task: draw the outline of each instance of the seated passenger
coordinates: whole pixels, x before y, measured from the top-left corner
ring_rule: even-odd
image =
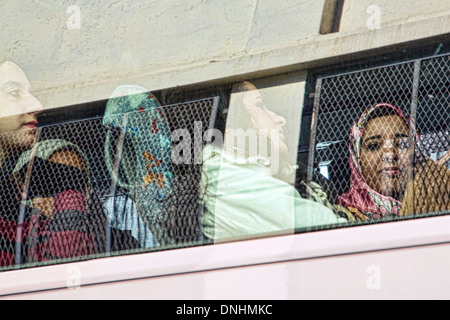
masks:
[[[105,160],[112,179],[111,193],[105,204],[108,217],[112,226],[122,230],[130,230],[132,234],[139,242],[144,249],[167,244],[172,242],[167,230],[166,225],[168,218],[168,206],[172,188],[171,151],[170,131],[164,115],[156,98],[144,88],[130,85],[116,88],[107,103],[103,124],[108,129],[105,145]]]
[[[238,103],[230,108],[227,121],[227,127],[223,148],[220,142],[208,146],[204,149],[202,186],[204,211],[203,224],[203,232],[206,238],[216,241],[227,240],[258,235],[266,233],[292,232],[295,228],[307,228],[322,225],[338,223],[348,221],[337,216],[331,208],[326,206],[327,198],[313,190],[320,191],[320,186],[315,185],[307,190],[311,194],[315,194],[316,201],[302,197],[289,181],[295,171],[295,166],[289,165],[286,160],[288,149],[283,129],[286,119],[268,109],[264,104],[261,94],[251,82],[242,82],[234,93]]]
[[[84,164],[79,154],[72,147],[67,149],[50,141],[37,143],[37,115],[44,107],[30,92],[30,84],[26,75],[16,64],[3,57],[0,61],[0,160],[1,165],[0,178],[1,183],[0,196],[0,266],[8,266],[21,263],[43,261],[59,258],[66,258],[96,253],[94,239],[87,228],[86,189]]]
[[[17,230],[17,220],[19,209],[17,198],[17,186],[11,181],[10,177],[16,161],[21,152],[32,147],[35,141],[36,128],[37,124],[37,114],[43,110],[43,106],[30,92],[30,84],[28,78],[21,68],[11,61],[0,55],[0,266],[8,266],[14,264],[15,259],[14,255]],[[18,132],[14,134],[10,132]]]
[[[43,226],[48,226],[51,231],[52,242],[56,247],[52,249],[61,251],[57,254],[53,254],[54,258],[72,257],[90,254],[141,248],[139,244],[128,232],[120,230],[114,227],[107,228],[107,221],[103,206],[90,182],[90,167],[89,162],[83,151],[76,144],[60,139],[41,140],[30,150],[26,151],[19,157],[12,174],[15,181],[24,190],[22,203],[29,209],[32,217],[41,224],[39,232],[48,232]]]
[[[24,262],[38,262],[56,259],[84,256],[102,252],[101,246],[104,241],[104,221],[100,216],[89,210],[89,174],[87,162],[79,148],[75,145],[65,141],[52,139],[38,142],[33,148],[21,154],[12,172],[12,176],[22,192],[22,197],[20,213],[16,223],[23,224],[21,247]]]
[[[47,140],[39,142],[37,114],[43,109],[42,105],[30,92],[30,83],[22,70],[9,60],[3,59],[0,63],[0,216],[0,267],[31,262],[39,262],[56,259],[76,257],[105,252],[106,232],[104,215],[89,186],[89,168],[87,160],[77,146],[62,140]],[[116,233],[111,237],[114,247]],[[129,247],[137,247],[129,241]]]
[[[351,129],[350,156],[349,163],[351,171],[351,189],[338,198],[338,203],[345,207],[354,214],[355,218],[359,220],[376,219],[409,214],[449,210],[450,179],[449,170],[426,158],[420,150],[418,135],[414,125],[407,115],[396,107],[389,104],[377,104],[364,112],[357,120]]]

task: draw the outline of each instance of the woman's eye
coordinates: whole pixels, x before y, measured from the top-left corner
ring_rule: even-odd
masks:
[[[263,110],[267,110],[267,108],[264,102],[261,98],[259,98],[255,100],[255,106]]]
[[[8,92],[9,94],[15,97],[18,97],[20,94],[20,90],[12,90]]]
[[[263,102],[261,101],[256,101],[255,106],[256,104],[256,108],[257,107],[264,110],[265,106]]]
[[[380,144],[378,143],[370,143],[366,145],[366,149],[370,151],[374,151],[379,149],[380,148]]]

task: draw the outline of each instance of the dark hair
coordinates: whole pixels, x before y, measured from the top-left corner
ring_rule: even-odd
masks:
[[[406,117],[406,115],[402,117],[399,114],[396,110],[392,108],[387,105],[383,105],[373,110],[367,118],[365,125],[366,125],[372,120],[376,118],[387,116],[391,116],[392,115],[400,117],[405,124],[406,124],[409,129],[410,125],[405,117]]]
[[[254,85],[254,84],[249,81],[242,81],[238,83],[236,83],[234,88],[233,93],[245,92],[254,90],[258,90],[257,89]],[[251,87],[253,86],[254,88]]]
[[[234,112],[229,113],[230,119],[228,126],[230,128],[248,130],[246,129],[252,128],[251,118],[248,112],[244,107],[243,101],[242,100],[233,107],[237,107]],[[243,93],[255,90],[258,90],[254,84],[248,81],[243,81],[236,83],[233,87],[232,94]]]

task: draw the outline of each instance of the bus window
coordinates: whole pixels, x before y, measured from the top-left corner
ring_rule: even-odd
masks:
[[[20,231],[3,229],[8,241],[1,243],[4,253],[0,258],[3,270],[45,263],[83,260],[113,254],[124,254],[261,237],[299,233],[363,224],[365,220],[380,222],[426,215],[449,214],[450,176],[449,94],[446,74],[450,56],[444,55],[339,74],[316,75],[311,84],[305,71],[230,83],[230,96],[226,99],[213,95],[199,99],[167,104],[145,88],[133,86],[119,86],[110,99],[95,102],[98,113],[88,119],[62,119],[61,110],[53,122],[44,118],[53,112],[49,109],[41,115],[43,124],[32,137],[33,147],[5,163],[2,179],[10,182],[11,195],[23,196],[14,213],[7,206],[14,202],[1,202],[9,220],[19,221]],[[314,87],[313,108],[306,114],[303,108],[307,85]],[[75,242],[70,252],[60,245],[68,233]],[[21,138],[19,134],[7,134],[0,138],[2,143]],[[218,128],[216,120],[226,113],[227,119]]]
[[[448,70],[449,55],[334,75],[317,77],[316,88],[319,93],[314,108],[317,121],[313,122],[312,129],[316,136],[315,144],[310,147],[309,163],[321,165],[327,163],[328,176],[338,195],[338,204],[346,207],[357,220],[380,220],[416,216],[422,214],[446,214],[450,208],[449,198],[450,190],[448,163],[449,139],[448,128],[450,113],[448,109],[449,97],[444,70]],[[309,166],[310,171],[316,170],[315,166]]]
[[[138,90],[97,102],[102,113],[89,119],[61,119],[67,113],[65,108],[43,112],[40,116],[43,124],[31,135],[27,132],[2,133],[0,139],[4,151],[11,140],[20,142],[26,138],[33,143],[28,150],[20,150],[16,156],[3,163],[3,170],[0,174],[2,181],[11,181],[7,196],[12,201],[4,201],[0,204],[3,218],[1,226],[2,235],[0,265],[4,271],[52,263],[77,261],[101,257],[106,255],[148,251],[202,243],[198,186],[200,179],[202,140],[197,140],[212,126],[219,100],[215,97],[165,106],[156,103],[157,99],[152,93],[142,88]],[[22,220],[21,225],[5,222]],[[25,197],[20,201],[16,201],[16,194]]]
[[[204,178],[202,187],[204,195],[204,210],[203,229],[205,237],[216,242],[273,234],[291,233],[298,228],[310,228],[318,226],[341,223],[347,221],[335,214],[322,186],[318,181],[313,187],[307,186],[306,169],[297,165],[297,154],[301,114],[301,109],[297,102],[301,101],[304,82],[293,77],[290,84],[288,78],[266,79],[259,81],[245,81],[235,84],[231,96],[223,145],[219,147],[212,145],[205,148],[203,166]],[[297,184],[304,192],[297,190]]]

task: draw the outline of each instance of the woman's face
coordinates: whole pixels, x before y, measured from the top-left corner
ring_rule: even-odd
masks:
[[[38,124],[36,116],[43,108],[42,104],[30,93],[30,84],[24,72],[14,63],[7,61],[0,65],[0,137],[3,133],[17,131],[21,132],[12,144],[23,146],[30,145],[34,140],[35,131]]]
[[[398,115],[389,115],[376,118],[369,121],[364,132],[361,145],[360,157],[362,173],[368,185],[376,191],[384,195],[398,198],[405,188],[408,180],[409,170],[411,168],[410,157],[413,152],[413,145],[409,128],[403,120]]]
[[[286,123],[286,119],[283,117],[268,109],[265,105],[262,97],[260,93],[254,85],[250,83],[246,83],[246,91],[243,96],[243,102],[252,122],[252,127],[258,130],[270,140],[272,144],[274,144],[277,150],[284,154],[287,152],[286,138],[284,134],[283,127]]]

